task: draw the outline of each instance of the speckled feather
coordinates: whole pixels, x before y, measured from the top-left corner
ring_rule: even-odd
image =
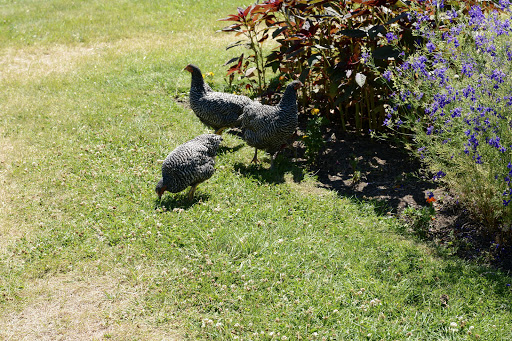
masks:
[[[272,154],[278,151],[287,140],[295,131],[298,125],[298,114],[296,90],[296,86],[302,83],[295,81],[288,85],[282,98],[277,106],[273,106],[265,105],[255,102],[245,107],[242,115],[240,119],[243,133],[243,138],[250,146],[267,151]]]
[[[243,107],[253,102],[249,97],[238,95],[213,91],[209,85],[205,83],[200,69],[194,65],[190,65],[192,76],[190,92],[190,106],[198,118],[207,126],[216,129],[231,127],[238,127],[240,123],[239,118],[243,111]]]
[[[164,161],[162,165],[162,179],[159,184],[166,186],[166,190],[170,192],[175,193],[182,191],[192,185],[198,184],[210,178],[214,173],[215,158],[217,151],[222,139],[219,135],[211,134],[203,134],[179,146],[170,153]]]

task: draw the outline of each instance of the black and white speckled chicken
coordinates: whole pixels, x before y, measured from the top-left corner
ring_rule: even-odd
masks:
[[[271,156],[271,169],[277,152],[286,144],[288,138],[293,135],[298,125],[297,89],[303,85],[299,80],[295,80],[288,85],[278,105],[274,106],[265,105],[255,102],[244,107],[243,113],[240,119],[243,133],[243,138],[250,146],[255,147],[255,153],[252,162],[258,162],[257,153],[258,149],[266,150]]]
[[[158,183],[156,187],[156,192],[160,199],[165,191],[173,193],[181,192],[189,186],[192,186],[188,194],[188,199],[192,200],[195,191],[198,184],[208,179],[214,174],[215,170],[214,166],[216,153],[222,140],[221,136],[213,134],[203,134],[179,146],[171,152],[163,162],[162,167],[162,178]]]
[[[250,98],[245,96],[213,91],[209,85],[204,80],[201,72],[199,68],[193,64],[189,64],[184,68],[191,73],[190,104],[193,111],[202,122],[209,127],[215,129],[215,133],[220,135],[224,129],[239,126],[239,118],[242,113],[243,107],[253,102]]]

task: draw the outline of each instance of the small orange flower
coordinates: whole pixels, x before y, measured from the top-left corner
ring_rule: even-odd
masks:
[[[426,199],[426,202],[429,203],[435,202],[437,200],[433,197],[428,197],[430,198]]]

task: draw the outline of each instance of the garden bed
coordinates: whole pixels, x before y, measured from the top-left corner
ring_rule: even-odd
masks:
[[[403,213],[406,208],[411,207],[418,210],[434,205],[435,215],[423,232],[411,228],[408,232],[420,235],[424,239],[443,247],[448,247],[459,257],[470,260],[476,260],[506,270],[512,270],[512,248],[502,246],[496,237],[486,234],[482,224],[471,218],[469,213],[441,183],[433,181],[431,177],[423,171],[420,161],[399,144],[373,139],[369,136],[343,132],[338,126],[324,127],[323,133],[326,144],[315,165],[309,166],[323,187],[336,191],[342,196],[352,196],[358,199],[375,202],[382,214],[396,215],[410,226],[414,223]],[[299,160],[305,162],[305,159],[299,159],[304,153],[302,144],[296,142]],[[435,202],[427,203],[430,191],[434,194]]]

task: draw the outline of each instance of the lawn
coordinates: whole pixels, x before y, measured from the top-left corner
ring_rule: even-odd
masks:
[[[454,250],[421,241],[409,234],[401,223],[378,206],[319,188],[313,175],[286,158],[278,159],[277,167],[270,172],[268,158],[259,166],[249,165],[253,151],[239,137],[226,133],[217,160],[217,173],[198,187],[194,202],[187,202],[185,193],[165,195],[160,203],[153,189],[160,176],[160,160],[178,145],[208,131],[182,102],[186,99],[191,75],[181,70],[190,62],[199,65],[204,72],[214,72],[209,81],[217,90],[225,87],[223,63],[236,53],[224,49],[235,37],[214,32],[226,23],[216,21],[251,1],[40,1],[0,1],[0,243],[0,339],[13,340],[128,340],[209,339],[280,340],[308,339],[369,340],[512,340],[511,276],[506,273],[455,258]]]

